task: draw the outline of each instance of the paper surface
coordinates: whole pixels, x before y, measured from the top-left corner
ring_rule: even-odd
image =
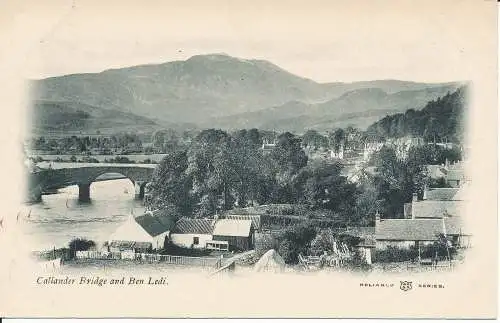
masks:
[[[0,274],[0,314],[6,317],[326,317],[349,318],[492,318],[497,316],[497,32],[497,13],[494,1],[408,1],[317,1],[246,2],[240,1],[108,1],[104,3],[97,1],[7,1],[0,15],[2,86],[2,177],[4,181],[0,191],[3,204],[0,250],[3,264]],[[467,139],[470,151],[467,175],[471,180],[470,204],[465,211],[469,216],[467,226],[473,237],[473,246],[467,251],[466,262],[452,271],[355,273],[339,271],[307,273],[263,274],[251,272],[230,278],[213,279],[207,271],[179,270],[155,270],[145,265],[114,272],[111,265],[98,268],[80,268],[62,273],[44,271],[29,258],[35,237],[14,230],[20,210],[25,184],[22,161],[22,138],[29,129],[26,108],[31,101],[27,80],[79,73],[96,73],[104,70],[139,65],[164,63],[210,53],[224,53],[239,58],[267,60],[294,74],[322,83],[393,79],[431,83],[461,81],[471,81]],[[111,285],[110,279],[125,279],[125,285]],[[67,279],[64,283],[49,283],[54,279]],[[130,283],[142,279],[141,285]]]

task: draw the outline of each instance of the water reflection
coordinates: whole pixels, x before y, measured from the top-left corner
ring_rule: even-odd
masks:
[[[48,249],[65,246],[72,239],[76,237],[83,237],[98,241],[104,241],[131,213],[140,214],[144,209],[141,201],[135,200],[135,191],[132,183],[128,178],[108,181],[94,182],[90,188],[91,203],[82,203],[78,201],[78,186],[72,186],[59,190],[58,194],[45,195],[41,203],[23,207],[21,214],[22,229],[24,233],[30,237],[32,245],[39,249]]]

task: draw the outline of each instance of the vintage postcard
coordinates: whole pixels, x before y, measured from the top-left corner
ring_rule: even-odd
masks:
[[[6,317],[65,317],[424,318],[496,318],[497,312],[497,10],[495,1],[364,1],[260,1],[195,0],[181,1],[52,1],[6,1],[0,14],[2,82],[2,213],[0,217],[0,315]]]

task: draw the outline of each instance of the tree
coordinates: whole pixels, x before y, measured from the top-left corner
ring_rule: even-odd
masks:
[[[295,180],[302,186],[298,194],[299,201],[308,205],[313,209],[327,209],[333,211],[333,214],[340,215],[347,223],[353,214],[357,191],[355,185],[347,181],[346,177],[341,175],[342,165],[339,163],[334,163],[322,161],[315,161],[304,168]]]
[[[328,138],[318,133],[317,131],[313,130],[308,130],[302,137],[302,142],[304,146],[310,147],[314,149],[324,148],[328,147]]]
[[[330,140],[332,148],[337,153],[340,149],[341,145],[346,143],[346,135],[345,131],[341,128],[340,128],[333,130],[333,133],[330,133]]]
[[[190,194],[191,182],[191,178],[186,172],[188,165],[187,152],[173,152],[165,156],[155,169],[152,181],[148,187],[148,198],[145,202],[147,208],[151,210],[167,208],[172,208],[178,210],[180,216],[185,215],[187,216],[191,214],[192,204],[192,200]]]
[[[276,162],[280,172],[284,173],[295,174],[298,170],[306,165],[308,159],[305,153],[302,149],[300,140],[294,135],[289,132],[285,132],[278,137],[278,141],[274,150],[271,152],[270,157]]]
[[[373,225],[374,217],[377,211],[380,211],[380,202],[378,198],[378,193],[375,186],[374,182],[372,178],[364,178],[359,184],[358,188],[358,193],[356,197],[355,212],[353,216],[352,221],[354,225],[365,226],[369,226]]]
[[[423,137],[427,142],[444,141],[458,143],[462,143],[464,136],[464,117],[466,110],[466,97],[467,87],[463,86],[452,93],[449,93],[440,98],[428,102],[422,110],[409,109],[405,113],[401,113],[390,115],[380,120],[368,127],[367,133],[384,137],[391,137],[416,136]]]

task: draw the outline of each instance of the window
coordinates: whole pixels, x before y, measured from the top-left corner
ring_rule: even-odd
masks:
[[[199,243],[199,237],[193,237],[193,243],[194,245],[198,245]]]

